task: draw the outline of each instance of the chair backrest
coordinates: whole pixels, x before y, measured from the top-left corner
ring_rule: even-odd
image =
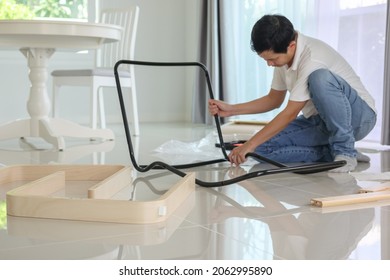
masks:
[[[106,67],[110,68],[114,66],[117,61],[123,59],[129,60],[133,60],[134,58],[135,45],[138,21],[139,13],[139,7],[137,6],[121,9],[116,9],[104,10],[101,14],[100,22],[108,24],[118,25],[122,27],[123,31],[121,40],[115,43],[107,44],[103,44],[102,48],[97,51],[96,64],[97,67]]]

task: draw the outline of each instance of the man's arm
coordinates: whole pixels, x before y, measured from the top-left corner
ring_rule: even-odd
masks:
[[[270,122],[262,129],[251,138],[247,142],[241,146],[234,149],[232,151],[229,155],[229,160],[234,164],[238,165],[246,161],[245,154],[249,153],[254,151],[256,147],[262,144],[274,136],[288,126],[289,123],[295,119],[305,105],[306,101],[301,102],[293,101],[289,101],[285,109],[282,111]]]
[[[272,89],[267,95],[257,99],[248,102],[237,104],[232,105],[218,100],[209,100],[209,111],[211,115],[217,114],[221,117],[228,117],[236,115],[253,114],[262,113],[267,112],[280,107],[284,100],[286,95],[286,91],[279,91]]]

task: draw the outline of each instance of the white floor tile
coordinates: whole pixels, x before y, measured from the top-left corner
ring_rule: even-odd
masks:
[[[234,259],[326,259],[360,259],[367,260],[390,259],[390,206],[385,202],[330,208],[317,208],[310,205],[310,198],[358,193],[360,189],[376,184],[374,182],[360,181],[350,174],[333,174],[322,172],[306,175],[287,173],[263,176],[222,187],[210,188],[197,187],[193,199],[163,223],[144,225],[136,225],[24,218],[6,216],[5,194],[12,186],[0,186],[0,259]],[[0,141],[0,163],[6,165],[37,164],[116,164],[131,165],[130,156],[122,126],[112,126],[117,140],[109,142],[83,142],[67,139],[67,149],[62,152],[55,151],[38,139]],[[188,151],[175,154],[174,147],[164,153],[157,153],[156,149],[171,140],[178,140],[189,145],[211,135],[212,128],[199,125],[161,124],[141,124],[141,136],[132,138],[138,164],[148,164],[157,160],[181,163],[201,160],[205,152],[192,150],[190,145],[186,146]],[[179,177],[163,170],[155,171],[137,172],[135,186],[118,194],[116,199],[142,200],[155,199],[177,181]],[[209,182],[227,180],[251,171],[271,168],[268,164],[250,163],[239,168],[232,168],[228,162],[186,170],[195,172],[198,179]],[[371,163],[358,165],[358,172],[377,173],[390,171],[390,154],[387,150],[360,144],[359,149],[371,158]]]

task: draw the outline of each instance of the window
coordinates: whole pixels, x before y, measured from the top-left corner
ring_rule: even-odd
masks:
[[[366,87],[376,101],[376,107],[378,114],[377,123],[373,131],[364,139],[377,142],[381,139],[382,115],[382,106],[384,78],[384,61],[385,45],[386,23],[386,0],[359,0],[361,1],[342,0],[339,6],[346,5],[340,9],[338,40],[337,49],[347,60],[358,74]]]
[[[386,27],[386,0],[299,0],[295,1],[281,0],[235,0],[225,6],[221,19],[227,30],[224,34],[224,52],[225,64],[230,66],[224,68],[230,78],[225,89],[225,100],[232,103],[243,102],[257,98],[268,93],[272,78],[273,70],[250,49],[250,32],[255,22],[264,14],[275,13],[283,14],[291,20],[295,28],[304,34],[323,40],[339,51],[349,62],[360,77],[367,88],[376,100],[378,115],[378,122],[376,128],[365,139],[379,142],[381,130],[383,84],[384,56],[384,47]],[[280,111],[275,110],[264,114],[253,116],[241,116],[241,118],[269,121]]]
[[[0,19],[22,19],[45,18],[66,18],[87,20],[88,16],[88,0],[2,0],[0,3]]]

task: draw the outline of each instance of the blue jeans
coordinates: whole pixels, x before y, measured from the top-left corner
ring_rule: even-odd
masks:
[[[356,91],[344,80],[340,77],[325,69],[320,69],[315,71],[309,76],[308,83],[311,99],[319,114],[306,118],[302,114],[289,124],[285,129],[275,136],[255,149],[256,153],[276,161],[285,162],[310,162],[333,161],[336,155],[344,155],[350,157],[356,157],[355,142],[364,138],[373,128],[376,122],[376,113],[358,96]]]

